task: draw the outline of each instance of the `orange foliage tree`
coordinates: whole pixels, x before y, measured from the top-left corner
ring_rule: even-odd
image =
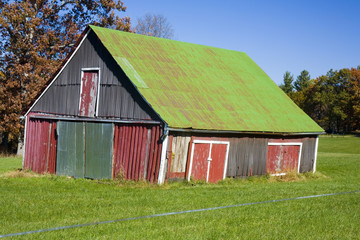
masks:
[[[114,28],[125,31],[130,31],[130,17],[119,18],[119,13],[124,12],[126,8],[121,0],[96,0],[92,1],[84,0],[34,0],[20,1],[0,0],[0,100],[0,142],[4,139],[9,142],[8,147],[15,149],[19,135],[23,131],[19,118],[30,102],[58,67],[61,61],[69,52],[83,30],[89,24]]]

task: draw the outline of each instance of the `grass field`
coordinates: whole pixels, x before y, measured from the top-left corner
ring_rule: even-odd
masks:
[[[10,171],[21,167],[21,158],[0,158],[0,165],[0,210],[0,235],[69,225],[95,222],[186,210],[246,203],[320,194],[360,190],[360,137],[321,137],[319,143],[317,173],[295,176],[298,181],[289,181],[266,177],[253,177],[246,180],[226,180],[220,184],[180,183],[165,184],[161,187],[144,183],[129,183],[66,178],[47,175],[39,176],[26,172],[20,175]],[[360,239],[360,193],[349,194],[237,207],[203,212],[191,213],[113,223],[12,237],[14,239]]]

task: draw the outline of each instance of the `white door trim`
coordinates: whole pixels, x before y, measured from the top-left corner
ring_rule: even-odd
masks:
[[[281,146],[279,145],[288,146],[300,146],[299,151],[298,164],[297,173],[299,173],[300,169],[301,156],[302,152],[302,147],[303,143],[299,142],[270,142],[269,141],[268,146],[277,146],[275,145]],[[286,175],[286,173],[279,173],[275,174],[271,174],[271,176],[275,176]]]
[[[187,180],[190,181],[192,168],[193,162],[193,158],[194,154],[195,144],[210,144],[210,147],[208,161],[206,182],[208,182],[209,176],[210,162],[212,159],[211,160],[211,155],[212,145],[214,144],[218,144],[227,145],[225,160],[224,165],[223,179],[225,179],[226,175],[227,166],[228,162],[228,158],[230,142],[229,141],[225,141],[207,140],[193,140],[192,145],[190,159],[189,171],[188,173]]]

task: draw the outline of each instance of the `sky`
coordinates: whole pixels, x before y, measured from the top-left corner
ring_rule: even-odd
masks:
[[[164,15],[173,27],[175,34],[174,39],[181,41],[228,49],[244,52],[252,58],[276,84],[282,83],[285,71],[290,71],[296,78],[302,70],[308,70],[312,79],[325,74],[331,69],[336,70],[342,69],[360,66],[360,0],[271,0],[225,0],[219,1],[207,0],[122,0],[127,8],[126,13],[120,16],[130,16],[134,27],[138,18],[148,13]]]

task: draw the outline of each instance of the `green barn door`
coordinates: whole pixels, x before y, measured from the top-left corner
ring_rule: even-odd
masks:
[[[73,176],[77,178],[84,178],[84,138],[83,123],[79,122],[69,122],[59,121],[57,124],[57,132],[58,138],[57,149],[56,172],[57,175],[64,175]]]
[[[113,125],[110,123],[86,123],[85,138],[85,177],[90,178],[102,179],[103,178],[112,178],[112,157],[113,135]]]
[[[57,175],[62,175],[73,176],[77,178],[94,178],[99,179],[112,177],[112,156],[113,134],[113,125],[110,123],[89,123],[59,121],[57,127],[58,142],[57,149],[56,172]]]

